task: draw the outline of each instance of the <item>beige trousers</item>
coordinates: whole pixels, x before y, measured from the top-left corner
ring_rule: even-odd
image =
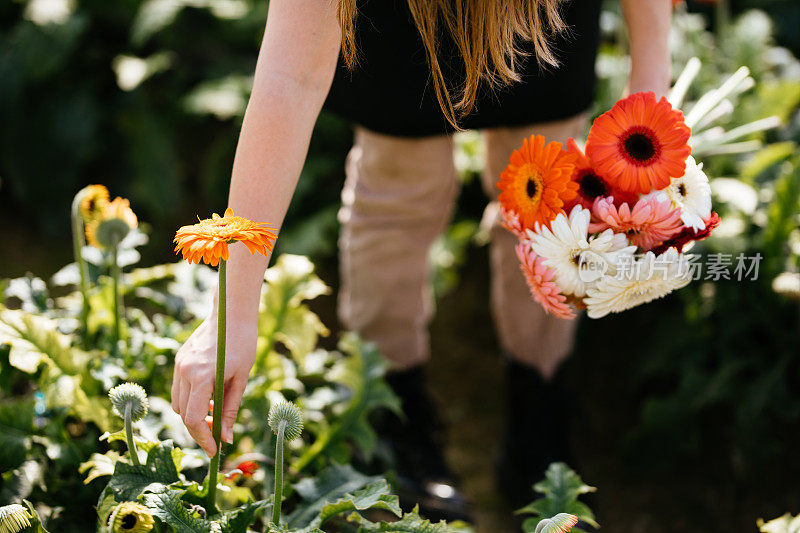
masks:
[[[449,223],[458,191],[452,137],[447,135],[419,138],[403,138],[379,134],[357,127],[354,145],[347,158],[345,184],[342,195],[340,251],[341,285],[339,296],[339,316],[344,326],[377,343],[383,354],[403,369],[425,362],[430,354],[428,327],[434,311],[428,257],[430,246]],[[490,246],[492,312],[502,349],[519,361],[536,367],[546,377],[551,377],[572,347],[575,322],[548,316],[530,296],[515,253],[515,237],[495,223]],[[507,164],[510,153],[521,144],[523,138],[534,133],[545,135],[548,140],[566,141],[568,137],[581,135],[586,119],[581,115],[565,121],[524,127],[491,129],[483,132],[487,156],[483,184],[488,197],[494,201],[497,194],[496,181]]]

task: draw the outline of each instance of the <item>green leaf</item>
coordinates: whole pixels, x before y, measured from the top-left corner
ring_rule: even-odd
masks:
[[[143,465],[133,465],[122,462],[117,462],[111,479],[108,486],[117,502],[135,500],[145,489],[154,484],[170,484],[178,481],[179,477],[172,456],[173,445],[171,441],[164,441],[150,450],[147,456],[147,462]]]
[[[256,514],[259,510],[264,509],[269,513],[272,507],[268,502],[262,501],[256,502],[249,502],[231,511],[226,513],[217,521],[220,527],[220,533],[246,533],[249,526],[254,522]]]
[[[142,499],[144,505],[148,507],[154,515],[170,526],[175,533],[211,533],[213,522],[194,516],[187,508],[181,498],[182,491],[164,488],[160,491],[145,493]]]
[[[110,450],[104,454],[93,453],[90,458],[79,466],[78,473],[87,474],[83,484],[88,484],[96,478],[113,475],[116,463],[120,461],[122,457],[119,453],[113,450]]]
[[[8,344],[10,348],[9,358],[11,365],[27,373],[34,373],[42,363],[48,363],[67,375],[77,375],[85,371],[91,355],[70,346],[71,338],[58,332],[56,321],[37,315],[18,310],[10,310],[0,305],[0,344]]]
[[[23,464],[31,447],[31,436],[34,432],[33,422],[34,414],[34,401],[31,397],[22,399],[9,399],[0,404],[0,472],[5,472],[16,468]]]
[[[534,533],[568,533],[578,521],[576,516],[565,513],[560,513],[551,518],[541,520],[534,531]]]
[[[356,334],[348,333],[342,337],[338,348],[348,356],[337,361],[327,374],[325,379],[345,386],[350,390],[352,395],[341,415],[327,426],[323,426],[315,441],[292,465],[296,470],[302,470],[317,456],[328,448],[342,441],[352,441],[360,447],[366,458],[370,458],[377,441],[377,436],[368,421],[369,413],[380,408],[387,408],[397,413],[401,412],[400,401],[383,379],[388,363],[381,355],[374,344],[363,342]]]
[[[370,522],[357,515],[352,518],[360,523],[358,533],[386,532],[399,533],[453,533],[461,529],[453,527],[442,521],[435,523],[421,517],[418,513],[418,509],[416,507],[412,512],[404,514],[400,520],[393,522],[388,522],[382,521],[378,523]]]
[[[265,275],[266,283],[262,294],[259,324],[259,336],[263,338],[255,368],[260,368],[264,363],[266,357],[273,349],[276,342],[284,344],[295,360],[302,364],[304,357],[316,347],[319,336],[327,336],[329,332],[317,315],[310,310],[303,302],[331,292],[330,290],[314,272],[314,266],[306,257],[288,254],[284,254],[279,257],[274,266],[268,269]]]
[[[742,167],[741,176],[743,181],[752,184],[763,174],[769,169],[793,156],[796,151],[797,147],[795,143],[790,141],[776,143],[770,144],[754,154],[752,158]]]
[[[30,527],[25,530],[30,531],[36,533],[49,533],[47,529],[45,529],[43,525],[40,517],[38,513],[31,503],[31,502],[27,500],[23,500],[23,503],[27,508],[32,518]]]
[[[336,502],[327,504],[323,507],[317,519],[313,521],[313,526],[320,527],[333,517],[347,513],[364,511],[370,509],[382,509],[390,512],[399,518],[402,514],[397,496],[390,494],[390,488],[387,481],[382,479],[367,486],[351,494],[346,494]]]
[[[563,463],[553,463],[548,468],[545,475],[545,479],[534,485],[534,490],[545,496],[515,512],[519,514],[532,514],[542,518],[551,519],[562,513],[567,513],[575,515],[581,520],[597,528],[593,512],[584,504],[577,499],[580,495],[593,492],[597,489],[584,483],[580,476]]]
[[[351,492],[360,490],[369,484],[379,481],[380,477],[372,477],[361,474],[348,465],[341,465],[333,463],[314,478],[305,478],[293,486],[304,501],[287,517],[287,524],[293,528],[301,528],[311,525],[328,504],[336,502],[345,497]]]

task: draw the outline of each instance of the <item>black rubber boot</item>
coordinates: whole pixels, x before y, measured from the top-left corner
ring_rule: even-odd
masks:
[[[545,471],[549,464],[560,461],[573,465],[568,442],[568,397],[563,387],[563,377],[559,371],[552,380],[545,381],[536,369],[509,359],[506,368],[506,429],[497,465],[497,476],[498,488],[513,508],[517,509],[539,497],[533,492],[532,485],[544,478]]]
[[[376,423],[376,429],[387,444],[392,453],[397,476],[395,485],[403,508],[409,510],[418,503],[422,515],[434,522],[443,519],[448,521],[459,520],[470,521],[468,504],[457,488],[457,479],[447,465],[444,456],[444,428],[433,400],[427,390],[424,372],[420,366],[412,369],[393,373],[387,376],[387,381],[401,400],[404,419],[389,413]]]

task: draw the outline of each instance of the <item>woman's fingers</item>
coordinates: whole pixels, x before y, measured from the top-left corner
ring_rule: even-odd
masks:
[[[184,423],[192,437],[201,447],[210,458],[217,452],[216,447],[211,430],[206,422],[206,418],[208,415],[208,409],[212,391],[213,383],[195,383],[192,386],[185,409],[182,413]]]
[[[171,406],[174,412],[180,414],[180,393],[181,387],[180,385],[181,381],[179,373],[179,368],[176,364],[173,376],[173,381],[171,389]]]
[[[177,403],[177,411],[183,418],[187,411],[187,407],[192,386],[183,375],[179,379],[180,382],[179,387],[179,393]]]
[[[247,383],[247,378],[242,378],[235,374],[225,385],[225,391],[223,400],[222,417],[222,440],[229,443],[233,442],[233,428]]]

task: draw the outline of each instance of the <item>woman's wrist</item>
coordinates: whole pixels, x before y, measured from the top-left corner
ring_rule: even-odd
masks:
[[[653,91],[657,97],[666,96],[669,91],[671,84],[671,67],[663,67],[660,69],[653,69],[652,67],[645,70],[644,72],[640,71],[632,70],[628,86],[629,92],[633,93],[645,91]]]

